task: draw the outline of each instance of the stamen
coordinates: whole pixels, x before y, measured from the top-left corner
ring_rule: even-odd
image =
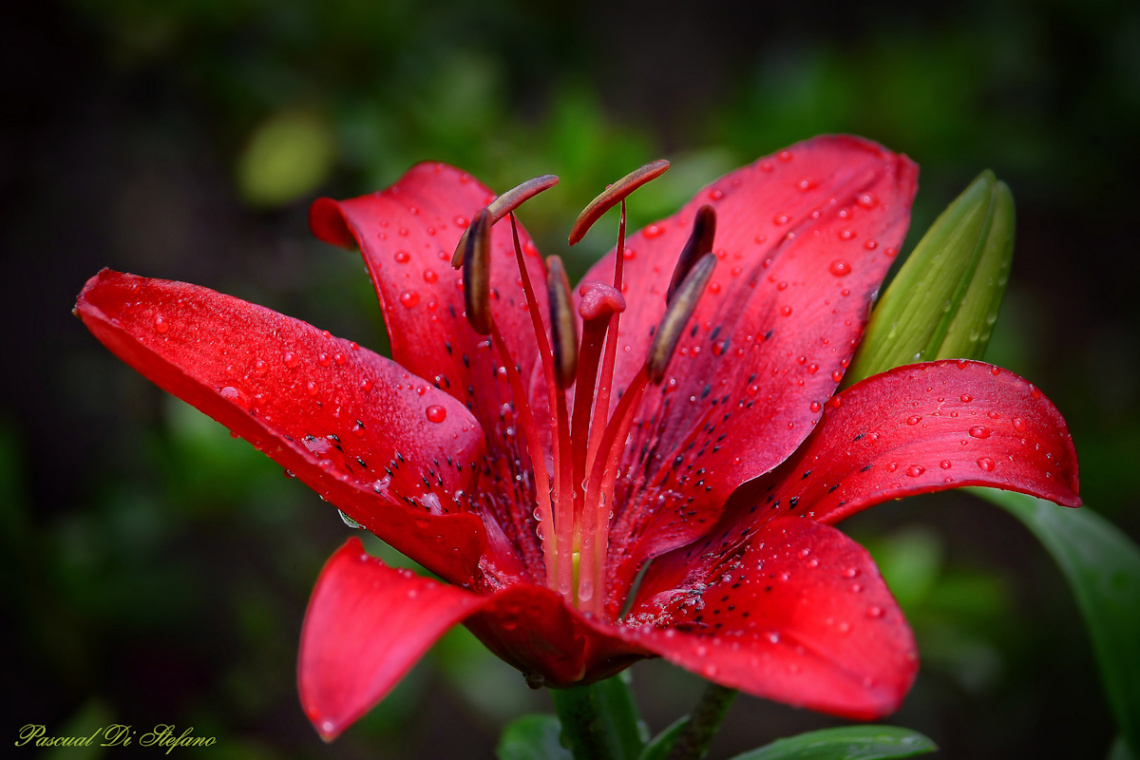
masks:
[[[490,222],[492,226],[519,207],[526,201],[558,183],[560,178],[555,175],[545,175],[526,181],[496,197],[486,208],[490,216]],[[457,268],[462,265],[466,248],[466,244],[470,231],[470,226],[461,236],[451,261],[453,268]]]
[[[559,256],[550,256],[547,260],[547,282],[550,312],[555,375],[560,387],[565,388],[574,383],[578,358],[577,331],[572,312],[572,305],[568,279]]]
[[[712,251],[716,227],[716,212],[712,206],[707,204],[700,207],[695,217],[691,236],[682,250],[677,263],[667,292],[666,299],[667,304],[671,304],[679,287],[696,261]]]
[[[674,300],[668,307],[659,325],[648,355],[647,364],[649,380],[655,384],[661,383],[684,330],[716,265],[716,255],[710,253],[702,257],[692,268],[676,292]]]
[[[463,262],[463,277],[467,317],[473,329],[480,335],[488,335],[491,329],[490,290],[490,255],[491,251],[489,214],[484,207],[471,223],[469,231],[471,233],[465,245],[466,250]]]
[[[656,160],[634,171],[612,184],[587,205],[573,225],[569,238],[569,244],[573,245],[580,241],[593,224],[607,211],[639,187],[664,173],[669,168],[669,162],[665,160]]]
[[[540,529],[547,575],[547,585],[553,590],[559,589],[557,558],[559,541],[558,522],[553,503],[559,491],[557,481],[552,491],[545,467],[545,456],[537,441],[531,445],[531,458],[534,469],[538,502]],[[519,269],[524,291],[546,383],[548,398],[553,400],[558,394],[554,373],[551,348],[541,319],[536,296],[523,255],[514,214],[511,214],[511,227],[517,265]],[[563,446],[556,403],[550,403],[550,423],[552,430],[552,455],[554,463],[555,481],[559,480],[559,463]]]

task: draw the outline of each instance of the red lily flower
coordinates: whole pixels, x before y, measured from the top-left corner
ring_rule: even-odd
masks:
[[[914,678],[918,663],[911,631],[868,554],[829,524],[884,499],[966,485],[995,485],[1078,506],[1076,455],[1062,416],[1032,385],[1004,370],[975,362],[936,362],[899,368],[834,394],[861,335],[871,301],[905,234],[918,171],[909,159],[857,138],[823,136],[726,175],[674,215],[635,234],[593,268],[571,300],[559,262],[545,264],[514,220],[491,227],[519,198],[482,212],[495,196],[467,174],[440,164],[420,164],[383,192],[343,202],[321,199],[311,209],[312,230],[325,241],[361,248],[379,294],[391,339],[394,362],[278,313],[195,286],[105,271],[90,280],[78,299],[77,313],[100,340],[143,374],[245,437],[357,522],[453,585],[387,567],[352,539],[329,560],[312,595],[302,639],[298,681],[305,710],[323,736],[332,738],[384,696],[442,633],[461,622],[533,684],[564,687],[608,677],[640,658],[662,656],[725,686],[839,715],[868,720],[895,710]],[[591,209],[585,224],[664,166],[652,165]],[[447,265],[469,225],[463,275]]]

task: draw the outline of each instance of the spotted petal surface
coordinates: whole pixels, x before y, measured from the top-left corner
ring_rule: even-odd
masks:
[[[917,670],[917,654],[910,629],[867,552],[836,529],[814,521],[784,517],[763,525],[739,547],[677,583],[660,588],[648,577],[628,618],[634,624],[643,623],[653,629],[634,628],[638,642],[675,663],[712,680],[763,697],[857,719],[872,719],[895,711],[909,689]]]
[[[664,297],[675,263],[700,205],[711,204],[718,215],[714,249],[719,261],[659,390],[646,394],[637,428],[624,462],[634,475],[616,501],[613,555],[618,558],[612,588],[620,597],[645,558],[695,539],[712,525],[733,489],[779,464],[805,439],[819,419],[821,406],[834,392],[860,338],[871,300],[904,238],[917,180],[917,167],[908,159],[862,139],[842,136],[817,138],[759,160],[713,183],[671,218],[649,226],[630,238],[624,267],[630,308],[623,316],[617,388],[628,382],[644,357],[665,306]],[[611,253],[586,276],[602,280],[613,266]]]

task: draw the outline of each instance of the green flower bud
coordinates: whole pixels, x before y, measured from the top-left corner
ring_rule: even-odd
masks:
[[[858,352],[845,380],[845,386],[901,365],[947,358],[980,359],[985,352],[1007,283],[1013,252],[1015,215],[1012,194],[1007,186],[987,170],[980,175],[946,208],[922,238],[874,310]]]

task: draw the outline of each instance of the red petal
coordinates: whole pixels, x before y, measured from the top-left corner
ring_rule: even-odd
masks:
[[[675,216],[646,228],[629,240],[625,273],[630,309],[620,318],[623,336],[618,388],[632,377],[648,348],[651,329],[660,319],[672,270],[699,207],[710,202],[718,213],[714,251],[721,258],[706,292],[677,351],[660,392],[648,391],[641,412],[642,426],[625,458],[644,460],[633,471],[653,473],[667,466],[671,480],[645,492],[678,495],[661,507],[624,500],[611,536],[628,535],[625,543],[614,546],[624,564],[618,575],[623,589],[644,558],[692,539],[713,522],[730,493],[743,482],[765,473],[789,456],[808,434],[819,415],[817,406],[831,397],[861,333],[869,304],[906,232],[918,170],[912,162],[873,143],[850,137],[821,137],[801,144],[732,173],[705,189]],[[586,277],[602,280],[613,265],[609,256]]]
[[[783,517],[765,525],[738,549],[688,566],[689,570],[679,588],[656,572],[658,563],[652,564],[629,620],[635,624],[644,617],[644,627],[633,629],[639,644],[708,679],[759,696],[836,715],[867,721],[897,710],[917,672],[917,655],[911,631],[868,553],[836,529],[810,520]]]
[[[980,362],[944,361],[906,366],[869,378],[831,400],[814,436],[771,477],[777,484],[771,494],[787,509],[794,503],[793,511],[831,524],[867,507],[894,498],[964,486],[988,486],[1025,493],[1072,507],[1080,505],[1077,457],[1065,420],[1050,401],[1033,385],[1010,372]]]
[[[333,739],[387,694],[443,633],[469,614],[482,601],[477,595],[390,567],[365,553],[359,539],[352,538],[328,560],[315,587],[305,617],[299,659],[299,688],[304,711],[325,740]]]
[[[516,452],[516,439],[503,433],[512,424],[501,421],[502,404],[512,401],[507,381],[496,370],[503,364],[487,339],[473,332],[465,317],[461,273],[449,265],[457,243],[473,216],[496,197],[486,186],[460,170],[438,163],[414,165],[396,184],[379,193],[339,202],[325,198],[315,201],[310,212],[311,229],[321,239],[341,246],[358,243],[375,284],[391,340],[392,356],[398,363],[470,406],[485,430],[491,452]],[[536,361],[536,345],[519,278],[509,221],[504,220],[492,230],[492,313],[526,379]],[[542,262],[528,235],[520,228],[520,239],[532,281],[546,282]],[[541,314],[548,320],[545,288],[537,288]]]
[[[473,514],[445,514],[457,510],[452,495],[474,482],[473,464],[484,454],[480,430],[464,406],[383,357],[268,309],[189,284],[150,279],[105,270],[88,281],[77,302],[77,312],[89,329],[115,354],[165,390],[190,403],[246,439],[369,530],[439,574],[459,581],[470,580],[486,541],[480,520]]]
[[[621,640],[611,628],[588,621],[564,605],[559,596],[545,587],[522,584],[511,586],[492,596],[482,597],[389,567],[365,553],[359,541],[353,538],[328,561],[314,590],[305,619],[299,666],[300,693],[306,713],[325,739],[332,739],[384,697],[443,633],[463,620],[495,653],[527,674],[533,685],[566,686],[607,677],[648,654],[642,647]]]

